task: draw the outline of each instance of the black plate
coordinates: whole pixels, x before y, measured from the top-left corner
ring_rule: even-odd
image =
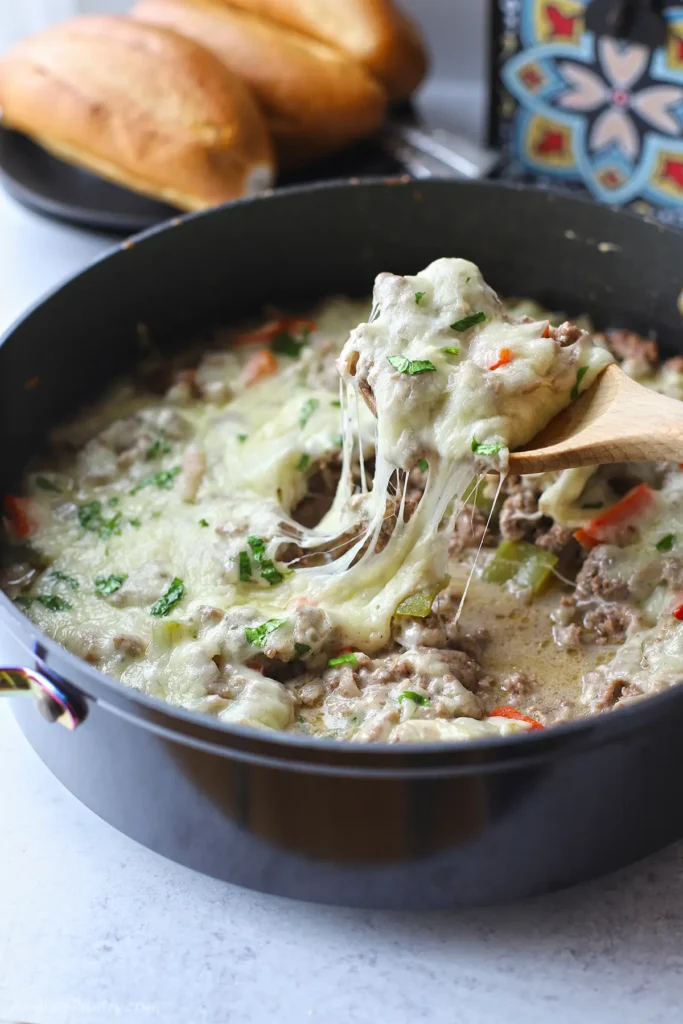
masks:
[[[175,208],[113,184],[93,174],[72,166],[52,155],[21,133],[0,128],[0,176],[5,188],[14,199],[35,212],[85,227],[127,235],[144,230],[172,217],[178,212]],[[281,177],[277,184],[285,185],[360,175],[365,176],[400,173],[401,167],[371,142],[364,142],[335,157]]]

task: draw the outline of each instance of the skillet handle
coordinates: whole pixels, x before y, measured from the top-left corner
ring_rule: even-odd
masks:
[[[464,137],[446,130],[415,123],[406,123],[396,118],[388,121],[378,136],[378,141],[383,150],[405,167],[412,176],[419,179],[438,177],[475,180],[488,177],[499,163],[500,155],[495,151],[484,148]]]
[[[57,682],[43,672],[25,667],[0,668],[0,696],[8,695],[13,696],[24,694],[32,695],[40,713],[51,724],[56,722],[71,731],[75,730],[84,720],[86,716],[85,705],[66,694],[60,687]]]

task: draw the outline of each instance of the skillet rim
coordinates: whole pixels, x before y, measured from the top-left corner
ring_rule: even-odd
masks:
[[[561,752],[574,753],[578,744],[585,748],[620,739],[664,714],[669,702],[683,700],[680,684],[623,708],[512,736],[462,742],[442,741],[401,745],[385,743],[357,744],[342,740],[301,736],[278,731],[268,732],[220,722],[201,713],[184,710],[133,689],[88,664],[37,628],[4,592],[0,591],[0,611],[20,627],[11,636],[28,650],[24,633],[30,633],[41,647],[55,657],[44,666],[64,679],[65,687],[154,732],[167,735],[184,744],[211,748],[225,756],[248,760],[289,762],[289,768],[311,770],[395,774],[399,771],[468,769],[479,771],[483,765],[505,767],[507,763],[544,759]],[[287,201],[288,196],[320,191],[344,192],[352,188],[373,189],[379,186],[413,190],[445,188],[472,191],[483,189],[534,195],[540,204],[557,202],[595,209],[596,205],[589,197],[562,194],[514,182],[460,181],[445,179],[419,180],[404,176],[339,179],[267,190],[201,211],[177,215],[114,244],[40,296],[0,334],[0,349],[40,307],[100,264],[131,248],[194,220],[222,215],[229,208],[268,201]],[[667,235],[681,235],[679,231],[658,221],[612,205],[600,205],[599,211],[617,219],[644,223]],[[90,690],[71,680],[81,675],[94,685]],[[62,660],[70,670],[68,674],[55,667]]]

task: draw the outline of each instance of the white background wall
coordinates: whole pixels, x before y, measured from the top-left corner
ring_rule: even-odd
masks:
[[[399,0],[400,5],[412,13],[427,37],[437,73],[463,81],[478,79],[483,75],[483,53],[484,19],[489,0]],[[78,12],[106,11],[123,12],[132,4],[132,0],[0,0],[0,50],[18,38]],[[344,0],[332,0],[340,4]]]

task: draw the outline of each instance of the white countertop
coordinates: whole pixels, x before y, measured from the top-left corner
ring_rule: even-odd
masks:
[[[391,1024],[632,1024],[680,1021],[683,992],[683,842],[607,880],[520,904],[462,912],[388,913],[321,907],[257,894],[208,879],[151,854],[94,816],[57,783],[25,743],[9,712],[9,702],[0,702],[0,849],[0,1020],[50,1024],[141,1024],[158,1020],[168,1024]],[[47,289],[100,252],[107,240],[43,221],[18,208],[0,192],[0,329]],[[10,638],[0,633],[0,664],[21,658]]]

